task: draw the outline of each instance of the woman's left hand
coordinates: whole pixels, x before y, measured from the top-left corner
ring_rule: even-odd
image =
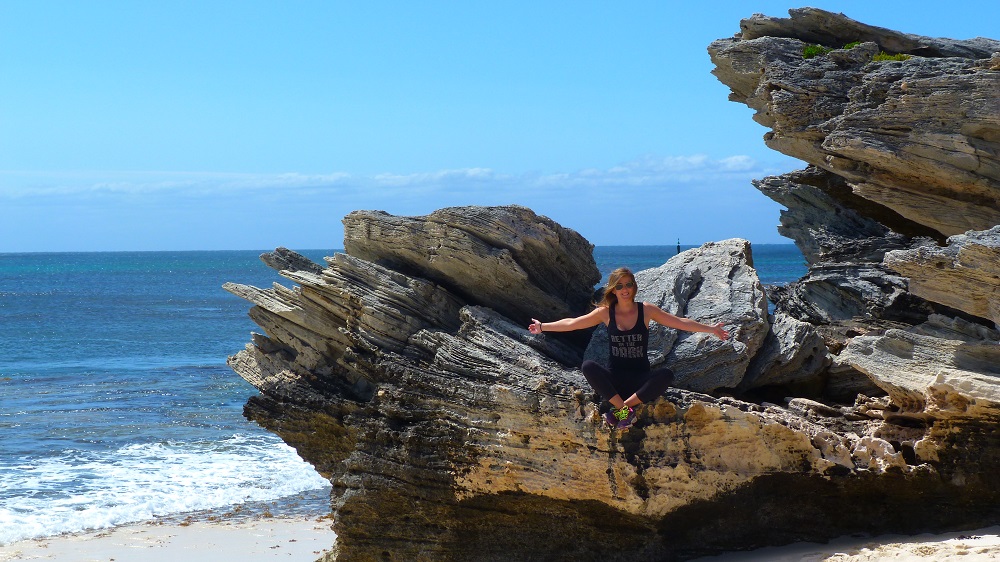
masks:
[[[724,329],[724,323],[720,322],[713,326],[712,333],[718,337],[723,340],[727,340],[730,335],[728,331]]]

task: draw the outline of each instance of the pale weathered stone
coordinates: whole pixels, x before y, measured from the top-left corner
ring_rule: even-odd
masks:
[[[971,232],[949,238],[947,247],[939,247],[928,244],[912,250],[889,252],[884,259],[888,267],[909,278],[908,291],[921,297],[994,322],[1000,326],[1000,225],[987,231]]]
[[[722,322],[732,335],[729,340],[723,341],[708,333],[679,331],[669,335],[672,331],[660,326],[651,331],[650,348],[665,355],[665,364],[674,370],[678,386],[699,391],[736,387],[742,379],[750,359],[761,346],[768,330],[766,295],[753,267],[751,246],[745,239],[732,239],[705,245],[679,254],[660,267],[636,273],[640,299],[651,303],[668,312],[711,325]]]
[[[784,313],[776,313],[767,336],[761,348],[754,356],[738,388],[743,391],[765,386],[792,385],[799,387],[817,387],[821,389],[824,383],[824,375],[831,362],[830,354],[823,338],[812,324],[800,321]]]
[[[841,357],[863,372],[888,393],[891,400],[904,413],[935,417],[946,417],[956,415],[970,416],[982,409],[1000,411],[1000,334],[963,321],[934,316],[928,324],[912,331],[890,330],[881,336],[863,336],[852,339]]]
[[[470,302],[487,304],[502,314],[527,321],[532,317],[560,318],[577,314],[589,302],[593,286],[601,279],[592,256],[593,247],[577,233],[522,207],[467,207],[441,210],[424,217],[396,217],[383,212],[355,211],[344,218],[345,237],[344,246],[348,254],[408,272],[444,285]]]

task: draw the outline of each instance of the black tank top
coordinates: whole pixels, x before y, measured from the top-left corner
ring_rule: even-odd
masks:
[[[636,323],[630,330],[623,331],[618,328],[616,318],[615,304],[610,304],[609,313],[610,318],[608,326],[610,370],[615,371],[650,371],[650,365],[647,354],[649,330],[644,318],[644,307],[642,303],[636,303],[638,307],[638,315]]]

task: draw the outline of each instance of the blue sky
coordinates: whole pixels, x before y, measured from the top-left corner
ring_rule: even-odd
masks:
[[[747,107],[728,101],[728,89],[714,78],[706,47],[712,40],[734,35],[741,19],[757,12],[784,17],[792,4],[771,1],[475,2],[43,1],[0,1],[0,252],[54,251],[321,248],[342,247],[342,217],[354,209],[379,209],[395,214],[424,214],[444,206],[521,204],[578,231],[595,244],[695,244],[738,236],[756,243],[790,243],[776,233],[780,208],[749,185],[750,179],[797,169],[802,163],[767,149]],[[923,35],[958,38],[1000,37],[1000,2],[983,0],[946,5],[939,2],[813,2],[809,5],[843,13],[862,22]]]

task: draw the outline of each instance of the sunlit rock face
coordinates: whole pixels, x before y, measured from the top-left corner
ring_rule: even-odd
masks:
[[[653,361],[678,371],[676,386],[640,409],[638,423],[628,432],[612,432],[601,422],[601,403],[578,369],[583,357],[601,354],[600,329],[578,334],[528,334],[530,317],[550,320],[586,313],[599,275],[589,242],[572,230],[522,207],[456,207],[413,218],[359,210],[345,217],[345,251],[318,265],[285,248],[261,257],[293,284],[261,288],[231,283],[224,288],[252,302],[250,316],[262,329],[228,364],[261,392],[244,407],[246,416],[278,434],[329,479],[338,555],[344,560],[681,560],[723,551],[866,532],[914,532],[979,527],[1000,515],[1000,457],[996,257],[999,58],[997,41],[932,39],[872,27],[820,10],[802,9],[783,19],[755,16],[741,23],[742,34],[708,47],[719,78],[733,89],[732,99],[755,107],[769,146],[810,163],[807,169],[755,182],[761,192],[786,206],[779,229],[802,249],[811,268],[806,277],[785,287],[762,287],[754,269],[752,245],[740,238],[716,242],[679,254],[660,267],[636,273],[642,300],[707,323],[725,322],[734,337],[726,341],[654,327]],[[804,60],[805,43],[842,47],[853,40],[862,44]],[[873,62],[878,50],[913,55],[905,61]],[[941,106],[924,100],[934,92]]]
[[[965,234],[950,237],[944,247],[928,244],[909,250],[890,251],[883,260],[888,267],[908,277],[910,292],[927,300],[941,303],[975,316],[988,319],[1000,326],[1000,224],[986,231],[971,231]]]

